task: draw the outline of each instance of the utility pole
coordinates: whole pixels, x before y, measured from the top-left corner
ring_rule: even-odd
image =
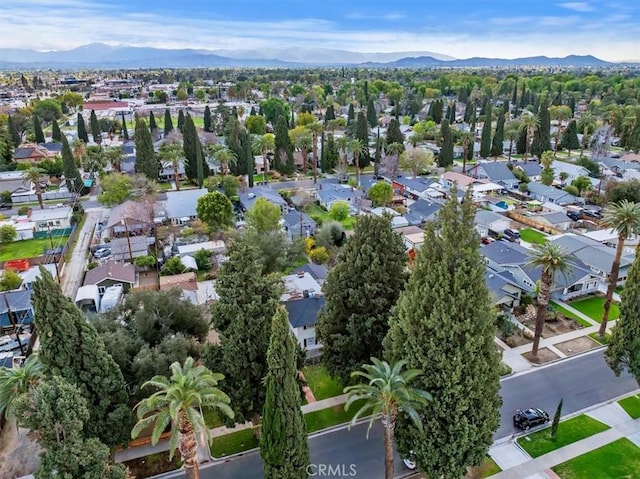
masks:
[[[59,273],[58,259],[56,259],[55,250],[52,238],[51,227],[50,225],[46,225],[48,226],[48,230],[50,242],[50,246],[52,250],[52,256],[54,260],[54,262],[56,273],[56,277],[59,284],[61,284],[61,281]]]
[[[133,258],[131,245],[128,227],[126,220],[126,218],[125,217],[122,221],[122,225],[123,224],[125,228],[125,232],[127,240],[129,254],[131,263],[133,264]]]

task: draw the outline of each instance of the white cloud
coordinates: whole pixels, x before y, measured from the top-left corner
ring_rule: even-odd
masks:
[[[586,2],[565,2],[557,5],[563,8],[580,12],[586,13],[595,11],[595,8],[590,5]]]

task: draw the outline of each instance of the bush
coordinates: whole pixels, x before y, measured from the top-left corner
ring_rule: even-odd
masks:
[[[89,271],[97,267],[99,263],[92,261],[90,262],[89,262],[86,269]],[[136,259],[138,259],[137,257]]]
[[[533,297],[527,294],[523,294],[521,298],[521,305],[525,306],[525,307],[533,304]]]
[[[346,220],[349,216],[350,212],[350,206],[347,202],[341,201],[336,201],[331,207],[329,211],[329,215],[333,220],[338,221],[342,221]]]
[[[29,207],[27,206],[20,206],[17,211],[19,216],[27,215],[29,211]]]
[[[327,262],[329,258],[329,255],[325,247],[317,247],[310,251],[309,255],[313,263],[318,264],[323,264]]]
[[[201,249],[195,253],[194,257],[199,271],[209,271],[211,268],[211,253],[205,249]]]
[[[146,255],[147,256],[143,256],[135,258],[134,261],[135,266],[141,267],[153,267],[155,266],[157,261],[155,257],[154,256]]]

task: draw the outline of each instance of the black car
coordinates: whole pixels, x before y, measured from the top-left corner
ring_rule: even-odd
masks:
[[[518,231],[510,229],[505,229],[503,233],[505,238],[512,242],[515,242],[520,239],[520,234]]]
[[[549,417],[548,413],[541,409],[537,408],[532,408],[522,411],[524,410],[517,409],[513,417],[513,423],[515,427],[525,430],[528,430],[529,428],[544,424],[549,421]]]

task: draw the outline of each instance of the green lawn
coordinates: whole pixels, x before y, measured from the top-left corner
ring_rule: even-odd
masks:
[[[0,261],[4,261],[37,257],[43,255],[44,251],[51,248],[51,242],[49,238],[45,238],[41,239],[36,239],[16,241],[11,243],[3,244],[0,249]],[[60,246],[65,246],[69,236],[53,237],[53,243],[55,247]]]
[[[318,220],[323,223],[330,221],[332,221],[327,210],[316,204],[311,204],[305,210],[308,215],[313,219],[317,221]],[[346,230],[353,230],[354,224],[356,220],[356,217],[351,216],[340,222]]]
[[[480,474],[479,478],[487,478],[496,474],[502,471],[502,470],[495,462],[491,457],[486,457],[481,465],[477,469]]]
[[[362,402],[361,401],[357,401],[350,406],[349,411],[344,411],[344,405],[339,405],[334,407],[308,413],[304,415],[307,426],[308,433],[310,433],[330,427],[349,422],[353,417],[361,406]]]
[[[603,297],[598,297],[594,296],[569,303],[571,306],[586,315],[598,322],[602,319],[604,299]],[[609,319],[617,319],[619,316],[619,309],[617,304],[612,303],[609,315]]]
[[[520,230],[520,236],[522,240],[528,243],[537,244],[542,244],[547,241],[546,236],[542,233],[534,229],[530,228],[527,228]]]
[[[224,425],[218,414],[217,410],[211,409],[203,409],[203,415],[205,423],[209,429],[219,427]]]
[[[600,338],[598,332],[593,332],[588,335],[590,338],[599,343],[604,345],[608,344],[608,343],[611,338],[611,334],[609,333],[605,333],[605,337],[604,338]]]
[[[640,449],[627,439],[623,438],[568,461],[551,469],[563,479],[635,479],[639,477],[640,465]]]
[[[313,366],[306,366],[302,371],[310,388],[315,396],[316,400],[320,400],[336,396],[343,394],[343,388],[339,381],[331,377],[324,366],[320,365]]]
[[[553,440],[550,436],[551,427],[549,427],[520,438],[516,441],[531,457],[535,458],[603,431],[610,429],[608,426],[586,415],[581,415],[560,423],[558,429],[556,437]]]
[[[632,396],[619,401],[618,402],[623,409],[634,419],[640,418],[640,395],[635,395],[637,396]]]
[[[585,327],[593,326],[594,324],[591,323],[569,311],[555,302],[550,302],[553,309],[559,312],[568,318],[572,319],[580,324]]]
[[[215,458],[219,458],[255,448],[259,447],[259,441],[253,436],[253,429],[249,428],[221,436],[213,438],[210,445],[211,455]]]
[[[170,182],[161,182],[157,184],[157,188],[158,192],[160,192],[167,191],[172,189],[172,183]]]

